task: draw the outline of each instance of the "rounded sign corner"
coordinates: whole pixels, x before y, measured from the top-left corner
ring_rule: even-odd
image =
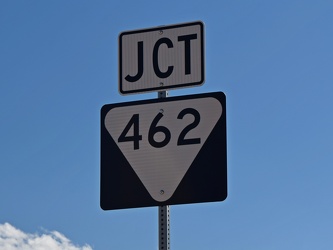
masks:
[[[118,91],[122,96],[123,94],[123,96],[127,94],[128,93],[124,91],[120,88],[119,87]]]
[[[110,105],[106,104],[102,106],[100,110],[101,114],[103,114],[110,109],[109,108],[108,106]]]
[[[200,20],[199,20],[194,23],[196,23],[200,25],[202,29],[206,26],[205,25],[204,21]]]

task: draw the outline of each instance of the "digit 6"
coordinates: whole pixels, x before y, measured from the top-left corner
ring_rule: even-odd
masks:
[[[162,113],[158,113],[152,122],[152,123],[149,129],[148,136],[148,140],[151,145],[156,148],[160,148],[165,146],[170,142],[171,136],[170,130],[163,126],[157,126],[157,124],[159,121],[163,116],[163,114]],[[160,132],[164,134],[164,138],[163,140],[159,142],[154,139],[155,134]]]

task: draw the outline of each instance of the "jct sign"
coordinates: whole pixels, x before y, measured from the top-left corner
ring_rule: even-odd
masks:
[[[119,35],[119,90],[121,94],[128,94],[141,92],[160,91],[177,88],[203,84],[204,80],[204,31],[202,22],[187,23],[169,26],[164,26],[148,29],[124,32]]]

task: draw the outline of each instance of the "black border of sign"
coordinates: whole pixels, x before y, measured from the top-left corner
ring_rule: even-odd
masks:
[[[101,109],[101,138],[100,145],[101,149],[100,168],[100,205],[103,210],[110,210],[169,205],[197,203],[222,201],[226,199],[228,191],[227,184],[227,148],[226,107],[226,98],[223,92],[212,92],[210,93],[198,94],[165,98],[161,98],[104,105]],[[221,104],[223,109],[222,114],[203,146],[171,198],[164,202],[158,202],[153,200],[118,147],[105,128],[104,121],[106,114],[113,108],[154,103],[204,98],[206,97],[212,97],[218,100]]]
[[[119,92],[123,95],[139,93],[143,93],[157,91],[164,91],[170,89],[182,88],[200,85],[204,84],[205,78],[205,52],[204,47],[205,49],[204,32],[204,23],[201,21],[192,22],[172,25],[162,26],[151,28],[136,30],[131,31],[127,31],[120,33],[118,40],[119,51],[118,52],[118,63],[119,61],[118,69],[119,80],[118,88]],[[201,67],[202,77],[200,81],[191,83],[179,84],[150,88],[141,89],[137,90],[125,91],[122,88],[122,37],[125,35],[129,35],[139,33],[151,32],[153,31],[171,29],[184,27],[188,26],[192,26],[195,25],[199,25],[201,30]]]

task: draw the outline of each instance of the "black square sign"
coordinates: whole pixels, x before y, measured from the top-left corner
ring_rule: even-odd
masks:
[[[104,105],[101,110],[101,207],[105,210],[192,203],[222,201],[227,197],[227,160],[226,137],[226,104],[225,95],[221,92],[148,100]]]

